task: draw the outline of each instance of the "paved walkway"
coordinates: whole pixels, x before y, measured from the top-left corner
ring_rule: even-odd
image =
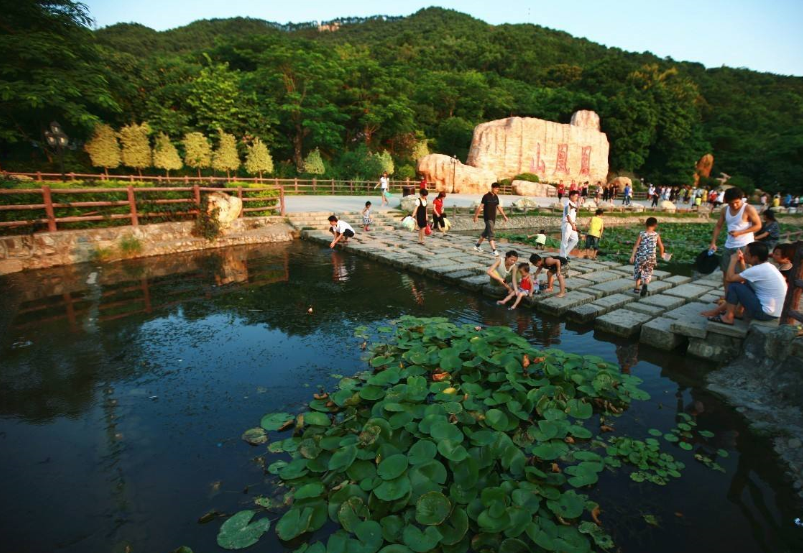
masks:
[[[361,211],[367,201],[371,201],[373,211],[385,211],[399,208],[401,197],[397,194],[391,199],[389,207],[382,207],[379,195],[367,196],[311,195],[286,195],[285,200],[285,208],[288,213],[327,211],[335,213]],[[447,209],[455,206],[461,208],[471,207],[473,203],[480,200],[481,194],[448,194],[445,203]],[[554,197],[526,197],[537,202],[539,206],[544,207],[550,206],[558,200]],[[500,195],[504,208],[523,198],[523,196],[509,195]],[[632,203],[648,206],[650,202],[646,201],[636,201]],[[616,200],[615,205],[622,205],[622,201]],[[681,208],[685,204],[678,204]]]
[[[632,265],[600,260],[572,259],[565,274],[567,293],[563,298],[556,298],[558,286],[555,281],[555,292],[536,295],[522,302],[519,309],[530,307],[542,312],[594,325],[597,330],[625,337],[639,336],[641,341],[660,349],[671,350],[682,347],[697,357],[719,360],[731,353],[737,353],[749,328],[748,324],[740,321],[733,327],[708,322],[699,312],[710,309],[721,295],[721,276],[718,272],[694,281],[690,278],[656,270],[647,297],[641,298],[633,293]],[[380,225],[370,233],[359,232],[344,249],[348,252],[451,283],[468,290],[499,298],[505,295],[504,289],[491,283],[485,272],[496,259],[490,254],[487,243],[482,254],[474,250],[475,237],[450,234],[443,236],[434,233],[423,246],[417,244],[417,234],[392,227],[392,217],[384,214]],[[329,232],[321,230],[303,230],[302,237],[315,242],[328,244],[332,238]],[[527,244],[505,244],[505,249],[516,249],[522,262],[532,253],[552,253],[537,250]]]

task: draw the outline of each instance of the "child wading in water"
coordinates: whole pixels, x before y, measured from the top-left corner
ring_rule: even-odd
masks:
[[[637,240],[634,246],[630,261],[634,266],[634,271],[635,287],[633,292],[639,294],[643,297],[647,295],[647,288],[652,276],[653,270],[657,263],[656,250],[656,245],[660,250],[660,255],[664,257],[664,247],[659,234],[656,231],[658,222],[656,218],[650,216],[645,223],[645,230],[640,232]]]
[[[363,210],[362,209],[362,214],[364,229],[367,233],[370,229],[369,227],[372,222],[371,216],[370,212],[372,204],[370,201],[367,201]]]
[[[513,288],[506,298],[497,302],[498,305],[504,305],[514,297],[517,298],[509,310],[515,310],[523,298],[526,297],[532,296],[534,287],[533,282],[528,263],[522,263],[518,265],[518,270],[521,274],[521,280],[517,285],[514,277]]]

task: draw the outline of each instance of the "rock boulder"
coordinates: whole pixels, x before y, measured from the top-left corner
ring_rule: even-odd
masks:
[[[491,171],[499,178],[508,178],[524,172],[537,174],[543,181],[602,181],[607,177],[609,145],[606,135],[599,130],[599,118],[596,113],[588,111],[575,112],[569,125],[533,118],[512,117],[483,123],[475,128],[467,162],[471,166]]]
[[[696,171],[699,176],[709,177],[714,163],[714,159],[712,154],[706,154],[700,158],[696,165]]]
[[[496,174],[490,171],[463,164],[459,161],[446,155],[438,154],[430,154],[418,160],[417,171],[426,177],[427,181],[438,191],[474,194],[484,193],[490,191],[490,185],[497,180]],[[454,188],[452,185],[454,175]]]
[[[675,204],[669,201],[665,200],[660,202],[658,208],[659,206],[660,211],[664,211],[668,213],[672,213],[676,212],[676,208]]]
[[[610,181],[609,185],[615,185],[618,193],[620,194],[624,192],[626,185],[631,185],[632,190],[632,183],[631,179],[627,177],[619,176]]]
[[[538,183],[521,180],[514,180],[511,184],[512,189],[514,194],[522,196],[541,197],[548,197],[550,192],[555,192],[556,190],[554,186],[544,183]]]
[[[217,218],[220,224],[221,229],[228,228],[232,222],[239,218],[242,212],[243,205],[242,200],[234,196],[231,196],[222,192],[213,192],[208,195],[208,202],[207,211],[210,215],[217,208]]]

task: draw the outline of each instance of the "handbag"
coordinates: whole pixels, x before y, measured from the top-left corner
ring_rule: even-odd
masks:
[[[428,223],[425,228],[424,231],[425,235],[428,236],[432,234],[432,228],[430,224]]]

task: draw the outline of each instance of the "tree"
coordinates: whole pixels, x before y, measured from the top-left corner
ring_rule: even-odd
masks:
[[[251,175],[258,174],[261,180],[263,173],[272,173],[274,168],[273,164],[273,160],[266,145],[262,142],[260,138],[256,137],[247,147],[246,161],[244,166],[246,171]]]
[[[413,161],[417,161],[431,153],[428,144],[427,140],[423,139],[417,141],[414,146],[411,152],[411,157]]]
[[[79,130],[91,131],[100,121],[99,112],[114,114],[120,110],[111,93],[98,61],[98,50],[89,26],[92,21],[84,4],[71,0],[26,0],[2,2],[2,23],[0,29],[0,142],[4,143],[37,140],[50,121],[57,119],[71,124]]]
[[[189,87],[189,95],[186,100],[192,111],[198,127],[208,132],[212,132],[221,129],[230,132],[243,133],[249,118],[254,99],[244,94],[240,85],[240,77],[238,72],[230,71],[228,64],[214,64],[208,54],[204,53],[204,57],[209,64],[201,70],[199,74]]]
[[[321,175],[325,173],[325,168],[324,163],[318,148],[310,152],[304,161],[303,166],[303,172],[310,174],[317,174]]]
[[[162,132],[157,135],[155,143],[153,157],[153,163],[155,167],[166,170],[166,176],[169,177],[169,170],[178,170],[182,168],[183,164],[176,148],[172,143],[168,135]]]
[[[152,153],[149,140],[149,135],[151,130],[147,122],[140,124],[134,124],[126,125],[120,129],[118,134],[122,147],[122,164],[128,167],[137,169],[140,177],[142,176],[142,168],[152,167]]]
[[[186,165],[197,169],[198,177],[201,178],[201,169],[205,169],[211,166],[212,151],[210,143],[204,134],[199,132],[192,132],[184,135],[183,144],[185,152],[184,159]]]
[[[375,153],[374,156],[376,157],[382,168],[382,172],[386,172],[390,175],[394,174],[395,170],[394,163],[392,158],[390,154],[386,149],[381,153]]]
[[[234,136],[219,130],[219,140],[218,147],[213,154],[212,163],[213,169],[220,171],[226,171],[227,178],[230,178],[230,171],[238,169],[241,164],[237,150],[236,141]]]
[[[121,161],[121,153],[116,133],[109,125],[104,124],[100,124],[95,127],[93,135],[90,140],[86,143],[84,149],[90,156],[93,166],[104,168],[104,172],[108,177],[108,169],[120,167]]]

